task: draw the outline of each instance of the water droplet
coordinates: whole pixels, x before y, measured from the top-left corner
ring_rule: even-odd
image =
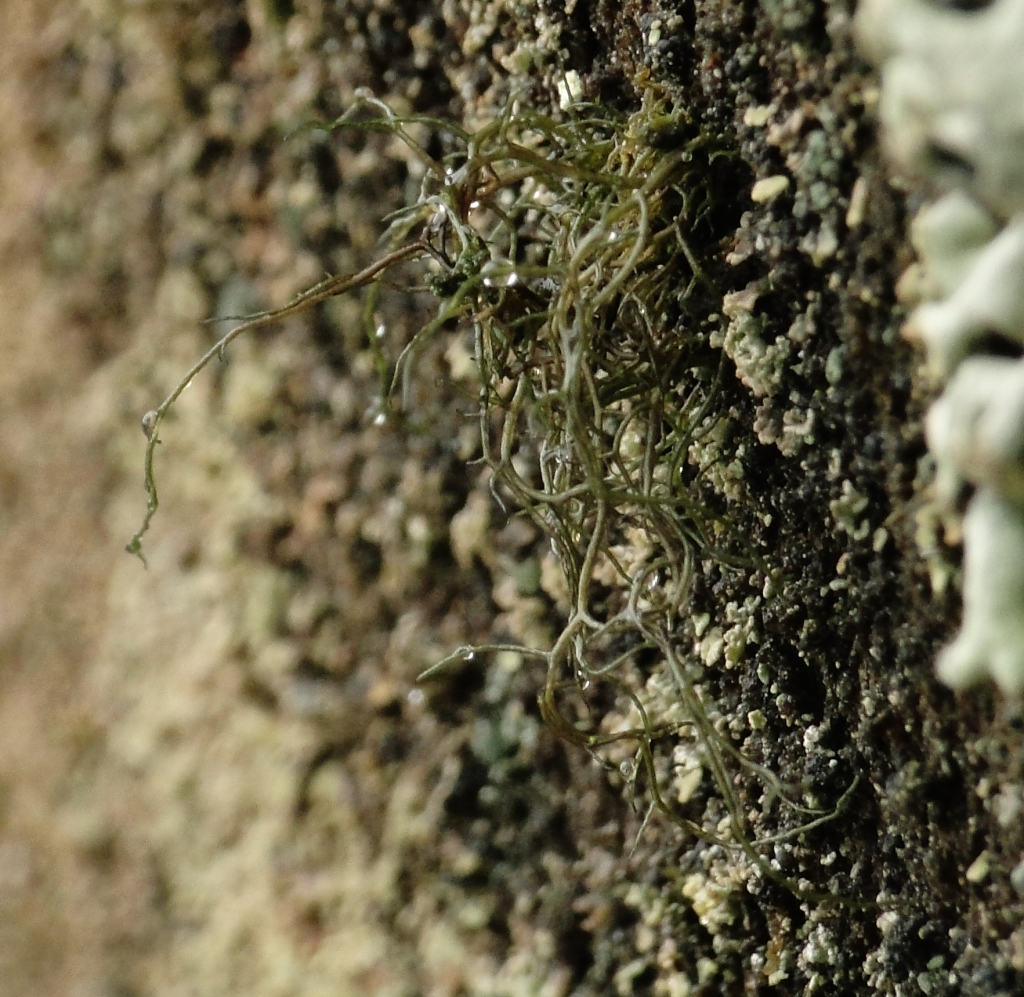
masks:
[[[387,330],[385,323],[379,323],[376,327],[375,331],[375,335],[377,339],[382,339],[386,336]]]
[[[387,421],[387,415],[382,411],[373,416],[372,422],[374,426],[384,426]]]

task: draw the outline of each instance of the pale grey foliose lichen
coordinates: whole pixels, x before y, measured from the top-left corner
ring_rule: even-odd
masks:
[[[946,388],[927,416],[927,439],[937,465],[937,498],[951,507],[969,486],[974,489],[963,522],[964,555],[963,624],[959,636],[940,656],[937,673],[946,684],[960,688],[989,675],[1008,695],[1024,692],[1024,360],[1014,357],[1024,351],[1024,51],[1024,0],[997,0],[983,8],[960,9],[921,0],[864,0],[856,18],[861,51],[881,68],[882,88],[879,109],[886,149],[903,172],[950,191],[916,217],[911,236],[920,257],[911,281],[901,282],[918,304],[905,331],[924,345],[930,369]]]
[[[967,186],[978,201],[996,215],[1005,218],[1024,209],[1024,105],[1019,99],[1024,83],[1024,5],[1017,0],[997,0],[978,10],[978,3],[965,0],[962,7],[923,0],[864,0],[857,16],[858,39],[864,55],[882,67],[882,95],[880,109],[885,146],[900,167],[912,175],[933,177],[949,186]]]

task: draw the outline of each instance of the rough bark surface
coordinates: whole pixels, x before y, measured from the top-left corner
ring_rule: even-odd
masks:
[[[956,559],[929,509],[920,419],[929,394],[913,350],[901,341],[894,283],[911,258],[904,236],[906,197],[888,177],[873,135],[874,82],[853,54],[848,4],[814,2],[441,0],[188,0],[24,2],[0,4],[0,602],[0,993],[41,995],[364,995],[1011,994],[1024,987],[1021,714],[982,691],[955,698],[935,683],[931,662],[957,621]],[[213,338],[202,319],[280,305],[328,272],[355,271],[375,258],[382,217],[416,195],[416,163],[386,134],[295,132],[306,121],[336,118],[366,86],[402,110],[473,123],[531,78],[530,100],[550,111],[570,70],[586,96],[629,114],[649,85],[669,90],[724,151],[700,262],[722,297],[721,333],[699,333],[726,355],[708,444],[692,456],[694,498],[728,522],[749,560],[700,555],[677,642],[699,671],[698,693],[717,732],[804,802],[828,809],[857,781],[835,819],[757,853],[796,890],[757,873],[742,851],[699,842],[647,807],[647,788],[629,772],[634,750],[587,755],[544,726],[536,700],[545,676],[529,657],[507,652],[418,686],[416,674],[460,645],[497,641],[549,647],[566,609],[547,538],[495,502],[479,457],[472,364],[457,333],[437,338],[416,362],[408,419],[382,418],[378,370],[425,321],[431,304],[404,271],[371,312],[357,295],[243,340],[184,393],[157,452],[162,507],[147,542],[148,570],[121,552],[142,511],[140,420]],[[705,830],[728,825],[728,811],[693,742],[658,740],[657,768],[673,805]],[[756,771],[737,764],[733,790],[755,838],[792,828]],[[579,713],[626,724],[629,703],[606,690]],[[639,662],[630,677],[660,709],[672,695]]]

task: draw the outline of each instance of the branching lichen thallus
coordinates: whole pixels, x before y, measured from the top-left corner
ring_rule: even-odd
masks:
[[[827,900],[777,872],[761,854],[763,848],[805,833],[838,815],[855,786],[827,813],[791,801],[777,776],[741,753],[713,722],[680,646],[681,613],[690,595],[696,552],[746,570],[760,562],[725,516],[691,497],[689,449],[708,430],[721,372],[720,357],[678,331],[718,310],[721,301],[690,242],[714,207],[708,177],[720,152],[666,97],[649,87],[638,112],[625,116],[585,104],[551,117],[514,98],[488,123],[471,133],[446,120],[400,116],[367,92],[332,127],[386,132],[404,142],[423,173],[416,202],[392,216],[384,240],[390,251],[358,273],[327,278],[282,308],[243,317],[197,361],[158,408],[146,415],[145,483],[149,501],[144,521],[126,549],[138,555],[159,503],[152,464],[162,422],[191,380],[240,334],[302,312],[335,295],[376,285],[394,266],[425,260],[427,286],[440,301],[435,316],[405,345],[381,394],[409,403],[410,372],[420,349],[443,328],[472,333],[480,380],[479,417],[482,452],[496,500],[518,506],[549,538],[569,596],[565,626],[549,650],[501,644],[459,649],[423,674],[425,678],[477,653],[511,649],[545,662],[546,678],[539,700],[543,717],[560,736],[601,758],[612,745],[634,744],[633,793],[646,781],[648,806],[697,838],[744,854],[751,872],[781,883],[802,898]],[[671,805],[663,790],[665,744],[685,735],[694,739],[729,814],[728,827],[709,830]],[[756,840],[749,832],[730,764],[751,772],[786,809],[802,815],[805,823]],[[636,721],[627,729],[601,733],[599,720],[569,719],[563,697],[601,684]],[[654,657],[675,690],[676,713],[671,720],[653,719],[645,699],[641,656]],[[451,152],[438,160],[414,136],[425,131],[444,136]]]

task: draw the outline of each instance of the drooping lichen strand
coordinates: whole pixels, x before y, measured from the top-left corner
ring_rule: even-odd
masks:
[[[718,158],[726,155],[666,95],[649,86],[640,108],[629,116],[582,104],[557,119],[513,100],[474,134],[431,119],[399,117],[369,93],[333,126],[387,130],[403,142],[423,168],[417,199],[389,220],[390,253],[356,275],[327,279],[282,309],[247,317],[199,360],[151,418],[146,459],[150,511],[129,547],[136,554],[157,505],[151,464],[161,422],[189,381],[239,334],[312,307],[333,295],[374,283],[395,265],[421,259],[427,268],[425,284],[439,300],[436,316],[405,345],[392,372],[389,394],[408,403],[409,373],[428,340],[453,326],[472,337],[479,376],[479,438],[495,498],[530,515],[549,538],[568,592],[565,626],[550,649],[514,648],[546,662],[546,677],[539,699],[542,716],[561,736],[602,760],[609,746],[633,745],[633,791],[681,829],[735,853],[742,879],[774,879],[805,899],[827,900],[774,870],[760,851],[834,819],[853,787],[830,810],[802,805],[771,771],[745,757],[720,730],[698,685],[702,665],[681,650],[681,627],[699,557],[769,575],[758,551],[721,510],[699,501],[694,483],[707,469],[691,462],[691,448],[719,426],[712,413],[721,380],[723,356],[695,331],[718,322],[724,301],[700,262],[703,245],[718,246],[706,219],[715,206],[711,178]],[[729,821],[709,828],[679,810],[663,784],[673,741],[688,737],[723,801]],[[734,783],[738,769],[763,785],[765,798],[783,810],[779,832],[755,840]],[[601,730],[601,717],[586,718],[586,703],[597,687],[607,690],[633,719],[627,729]],[[643,700],[644,670],[662,674],[679,709],[669,719],[652,715]],[[443,131],[451,152],[435,160],[414,137],[413,126]],[[490,649],[460,651],[440,664]],[[625,556],[632,541],[642,556]]]

